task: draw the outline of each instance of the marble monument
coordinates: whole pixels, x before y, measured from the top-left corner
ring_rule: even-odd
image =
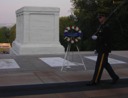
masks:
[[[59,54],[64,53],[64,47],[60,44],[59,39],[59,13],[60,9],[55,7],[23,7],[16,11],[16,18],[17,16],[16,25],[16,38],[12,44],[12,48],[10,49],[10,53],[18,55],[23,55],[40,54]]]

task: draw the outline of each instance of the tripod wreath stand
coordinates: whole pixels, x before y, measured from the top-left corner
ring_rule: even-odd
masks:
[[[86,67],[83,59],[80,53],[79,47],[78,47],[77,43],[81,40],[82,34],[81,29],[80,31],[79,27],[73,26],[69,27],[65,27],[67,28],[64,30],[64,35],[65,37],[64,38],[68,44],[67,45],[67,46],[64,58],[63,64],[61,68],[61,72],[62,70],[63,72],[64,68],[68,69],[72,67],[73,66],[79,66],[80,65],[81,66],[82,65],[85,71],[86,69]],[[75,54],[73,53],[75,52],[71,51],[72,46],[74,46],[76,49]],[[78,57],[75,56],[78,55]]]

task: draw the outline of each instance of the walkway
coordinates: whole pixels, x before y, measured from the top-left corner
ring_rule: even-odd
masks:
[[[4,65],[1,64],[7,65],[5,66],[11,67],[6,63],[10,63],[11,66],[12,64],[9,62],[13,62],[13,66],[14,65],[16,64],[20,67],[14,66],[14,68],[4,68],[0,69],[0,98],[52,98],[127,98],[128,96],[128,51],[113,51],[110,55],[110,61],[112,64],[112,66],[116,72],[120,77],[120,79],[116,85],[112,85],[111,83],[111,79],[108,74],[104,69],[104,72],[102,78],[101,84],[98,85],[93,87],[89,87],[85,85],[87,82],[91,80],[94,71],[95,63],[94,58],[96,55],[92,52],[81,52],[81,55],[84,60],[87,70],[84,70],[83,66],[71,66],[71,68],[70,69],[61,71],[61,66],[52,66],[52,67],[46,62],[42,61],[41,58],[54,58],[58,57],[63,59],[64,55],[27,55],[23,56],[9,55],[0,55],[0,67]],[[75,56],[78,54],[74,54],[75,60],[79,59]],[[54,62],[52,65],[56,64]],[[14,60],[15,62],[12,61]]]

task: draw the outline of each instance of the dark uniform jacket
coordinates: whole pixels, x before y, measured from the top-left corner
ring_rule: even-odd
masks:
[[[107,52],[107,53],[111,52],[111,46],[112,40],[111,35],[111,31],[108,24],[104,25],[101,27],[101,29],[97,34],[96,46],[96,50],[98,53],[101,52]]]

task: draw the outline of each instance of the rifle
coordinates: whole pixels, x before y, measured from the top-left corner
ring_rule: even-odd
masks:
[[[128,0],[124,0],[124,1],[111,12],[105,21],[103,25],[102,23],[97,30],[93,35],[95,35],[101,30],[102,26],[106,24],[111,18],[114,14],[116,12],[121,9],[121,7],[125,5],[126,4],[128,4]]]

